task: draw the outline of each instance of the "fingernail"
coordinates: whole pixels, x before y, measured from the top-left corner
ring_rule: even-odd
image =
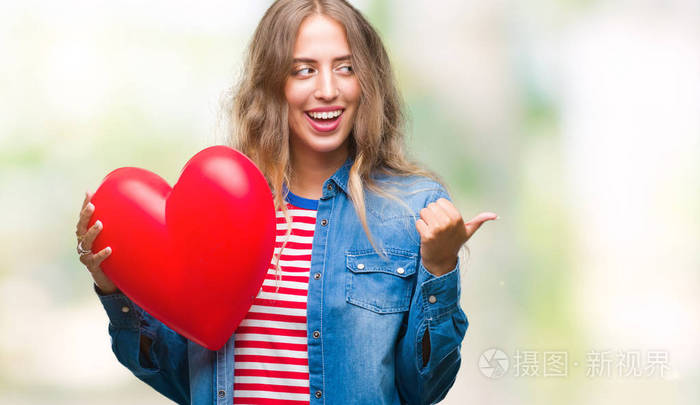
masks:
[[[100,220],[97,220],[95,223],[96,227],[99,229],[101,229],[102,228],[102,224]]]
[[[496,220],[500,219],[500,217],[498,214],[497,217],[494,219]]]
[[[111,254],[112,250],[111,247],[107,247],[106,250],[107,253],[110,254]]]
[[[92,203],[88,203],[87,207],[90,211],[94,210],[94,205]]]

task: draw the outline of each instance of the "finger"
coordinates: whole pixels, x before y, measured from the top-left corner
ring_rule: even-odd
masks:
[[[85,195],[82,205],[81,210],[85,208],[86,204],[89,202],[88,193],[86,190]]]
[[[80,255],[79,258],[80,262],[88,268],[88,271],[91,267],[94,259],[94,254],[90,253],[86,253],[88,254]]]
[[[430,204],[429,206],[422,209],[421,208],[420,215],[421,218],[429,228],[437,226],[439,222],[434,211],[430,208]]]
[[[95,254],[93,258],[92,267],[91,271],[95,271],[100,269],[100,265],[106,258],[110,256],[111,252],[111,247],[106,247],[99,252]]]
[[[84,209],[87,204],[88,203],[89,203],[92,197],[93,193],[86,191],[84,201],[83,201],[81,210]]]
[[[102,224],[100,220],[97,220],[93,225],[84,235],[82,241],[82,245],[83,249],[90,250],[92,249],[92,245],[95,239],[99,233],[102,229]]]
[[[483,223],[489,220],[494,220],[498,219],[498,215],[494,213],[488,212],[484,212],[479,214],[473,218],[469,221],[465,223],[465,229],[466,227],[468,237],[471,237],[476,230],[478,230]]]
[[[84,235],[87,231],[87,225],[89,222],[91,217],[94,212],[94,206],[92,203],[88,202],[85,207],[81,211],[80,218],[77,225],[76,231],[76,235],[81,236],[79,235]]]
[[[462,216],[452,202],[444,198],[439,198],[436,202],[443,210],[448,217],[453,221],[462,221]]]
[[[441,206],[434,202],[428,205],[428,208],[434,213],[435,219],[435,224],[441,227],[445,227],[449,225],[450,219],[446,213]]]
[[[423,238],[428,238],[431,236],[430,231],[430,229],[426,223],[422,219],[418,219],[415,224],[417,230],[422,239]]]

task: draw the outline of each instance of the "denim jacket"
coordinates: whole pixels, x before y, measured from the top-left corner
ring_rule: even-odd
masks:
[[[366,191],[367,221],[375,243],[385,258],[372,248],[347,192],[351,158],[323,184],[323,194],[319,201],[312,251],[307,303],[307,322],[310,404],[430,404],[442,400],[454,382],[461,362],[460,347],[469,322],[460,306],[460,265],[438,278],[423,266],[420,256],[420,238],[414,224],[422,208],[442,197],[450,198],[441,184],[424,177],[404,177],[374,176],[380,184],[392,185],[400,191],[403,203]],[[116,358],[137,377],[177,403],[200,405],[227,405],[233,403],[234,336],[219,351],[211,351],[183,337],[144,311],[122,293],[102,295],[96,290],[110,320],[108,329]],[[428,328],[430,348],[427,364],[423,362],[422,339]],[[153,340],[146,357],[140,348],[141,333]]]

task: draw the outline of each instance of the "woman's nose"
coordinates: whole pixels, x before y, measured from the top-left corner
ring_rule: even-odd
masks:
[[[326,100],[331,100],[339,96],[340,92],[337,86],[336,81],[332,72],[325,72],[321,71],[317,77],[317,88],[315,92],[315,97],[319,99]]]

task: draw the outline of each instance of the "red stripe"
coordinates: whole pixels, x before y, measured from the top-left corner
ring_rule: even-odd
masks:
[[[280,270],[283,271],[290,271],[295,272],[304,271],[308,272],[310,270],[310,266],[307,262],[306,266],[290,266],[280,265]],[[274,264],[275,263],[271,263],[267,270],[277,271],[277,269]]]
[[[295,228],[293,228],[290,235],[293,236],[309,237],[313,237],[314,233],[314,230],[306,230]],[[282,230],[282,236],[286,235],[286,231]]]
[[[279,300],[264,299],[255,297],[253,305],[257,305],[273,307],[291,308],[298,309],[306,309],[306,302],[298,302]]]
[[[249,355],[234,355],[234,362],[242,362],[265,363],[285,364],[296,365],[308,365],[308,359],[304,358],[279,357],[277,356],[250,355]]]
[[[314,224],[316,223],[316,217],[314,216],[301,216],[297,215],[291,217],[293,223],[297,223]],[[277,217],[276,219],[276,223],[278,224],[282,223],[286,223],[285,217],[281,216],[283,217]]]
[[[283,343],[281,342],[271,342],[251,340],[235,340],[235,348],[250,348],[273,349],[283,350],[306,351],[308,346],[305,344]]]
[[[236,397],[234,392],[234,404],[257,405],[309,405],[310,401],[286,400],[262,398]]]
[[[282,281],[299,282],[304,283],[308,283],[310,277],[306,276],[299,276],[282,274],[281,276],[280,274],[280,280]],[[266,280],[277,280],[276,275],[276,274],[267,273],[265,277]],[[274,270],[276,269],[272,269],[270,270]]]
[[[305,379],[309,379],[309,374],[304,372],[285,371],[277,370],[270,370],[248,369],[241,368],[235,370],[235,376],[261,376],[273,378]]]
[[[291,255],[283,254],[280,258],[279,262],[287,261],[287,262],[291,261],[302,262],[300,266],[291,266],[288,264],[280,263],[280,269],[294,268],[298,269],[300,268],[304,268],[308,270],[310,268],[311,256],[310,254],[304,255]],[[268,269],[276,270],[277,261],[275,256],[273,256],[268,267]]]
[[[300,289],[285,287],[280,287],[265,285],[262,286],[262,291],[270,293],[275,293],[292,295],[299,296],[307,296],[308,291],[304,289]]]
[[[290,236],[309,237],[313,237],[314,233],[314,230],[305,230],[297,228],[292,228],[292,232],[291,230]],[[277,229],[276,232],[276,239],[283,240],[285,239],[287,230],[285,229]]]
[[[265,320],[269,320],[283,322],[306,323],[307,320],[305,316],[300,316],[277,314],[263,313],[253,312],[249,312],[245,318],[246,319]]]
[[[280,266],[283,271],[292,272],[309,272],[310,270],[310,266],[305,267],[291,266]],[[268,270],[275,270],[275,268],[273,267],[269,267]]]
[[[309,387],[297,386],[289,386],[268,384],[258,383],[234,383],[234,392],[240,390],[263,391],[277,392],[292,393],[309,393]]]
[[[239,326],[236,331],[237,334],[250,333],[285,336],[302,337],[307,337],[307,330],[302,330],[284,329],[278,328],[260,327],[254,326]]]
[[[291,255],[293,254],[283,254],[280,256],[280,260],[291,261],[310,261],[311,259],[311,254]],[[274,263],[274,257],[272,262]]]
[[[286,243],[287,244],[283,247],[290,249],[307,250],[311,250],[312,248],[312,243],[292,242],[291,241]],[[279,242],[275,242],[274,247],[277,248],[281,248],[284,242],[280,241]]]

